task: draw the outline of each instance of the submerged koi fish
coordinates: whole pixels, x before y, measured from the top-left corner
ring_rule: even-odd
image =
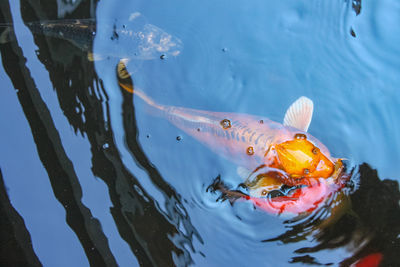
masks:
[[[104,29],[101,29],[102,34],[98,35],[97,26],[98,22],[94,19],[68,19],[27,22],[26,25],[32,33],[54,38],[68,41],[76,47],[83,51],[88,53],[88,60],[99,60],[109,56],[119,58],[145,60],[158,58],[162,55],[166,55],[175,56],[179,55],[183,47],[181,40],[169,34],[160,28],[147,22],[143,15],[138,12],[132,14],[125,24],[118,27],[115,22],[113,26],[108,26]],[[0,24],[0,44],[9,42],[15,36],[11,34],[12,28],[10,24]],[[99,39],[96,43],[97,47],[101,54],[93,54],[92,49],[95,38]],[[124,45],[115,45],[117,43]]]
[[[248,181],[249,188],[254,190],[252,196],[265,196],[269,191],[279,188],[284,184],[289,186],[317,184],[319,178],[337,177],[342,165],[341,160],[331,157],[327,148],[318,140],[306,132],[311,121],[313,109],[313,104],[311,100],[305,97],[301,97],[292,104],[286,113],[283,124],[271,121],[267,118],[244,114],[205,111],[187,108],[161,105],[157,103],[141,91],[132,88],[120,83],[123,88],[141,98],[152,109],[153,113],[166,119],[177,127],[206,145],[214,151],[222,155],[254,173],[264,171],[261,178],[251,186],[252,181]],[[125,69],[119,66],[118,71]]]

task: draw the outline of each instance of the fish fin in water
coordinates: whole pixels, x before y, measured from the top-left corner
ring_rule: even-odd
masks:
[[[119,80],[120,79],[127,79],[131,77],[132,73],[128,72],[127,67],[129,61],[130,60],[126,58],[122,58],[119,62],[117,68],[117,72]]]
[[[307,132],[308,129],[312,119],[313,111],[313,101],[305,96],[301,96],[303,97],[298,98],[287,110],[285,115],[283,124],[286,126],[291,126],[296,128],[305,132]]]
[[[143,92],[135,88],[132,77],[131,73],[127,71],[127,64],[129,60],[127,59],[121,59],[118,64],[117,67],[117,73],[118,83],[121,88],[127,92],[136,95],[151,107],[152,107],[154,111],[163,111],[166,109],[165,106],[158,104],[152,99]]]

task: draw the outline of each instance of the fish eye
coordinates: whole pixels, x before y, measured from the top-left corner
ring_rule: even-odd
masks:
[[[312,150],[312,153],[315,155],[319,154],[318,153],[318,148],[314,147]]]
[[[309,174],[310,172],[311,171],[307,168],[306,167],[303,171],[305,175]]]
[[[268,190],[263,189],[261,193],[262,196],[266,196],[268,192],[266,191]]]

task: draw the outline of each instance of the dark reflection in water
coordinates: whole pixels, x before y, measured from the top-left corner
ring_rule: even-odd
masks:
[[[127,136],[132,136],[127,142],[133,156],[148,173],[153,182],[166,197],[167,214],[160,210],[153,199],[124,165],[115,143],[110,123],[107,95],[94,70],[93,63],[87,59],[86,53],[66,40],[54,38],[40,34],[33,32],[35,42],[38,47],[38,57],[48,71],[52,84],[56,91],[62,111],[76,132],[86,135],[91,147],[93,173],[107,184],[113,206],[111,212],[121,236],[129,245],[141,265],[150,266],[188,265],[192,260],[189,252],[185,246],[194,250],[191,243],[194,235],[201,239],[192,225],[185,209],[181,203],[181,198],[150,163],[142,151],[136,140],[137,131],[131,97],[124,95],[124,123]],[[40,158],[48,173],[56,197],[66,210],[67,221],[79,239],[92,266],[113,266],[117,264],[109,248],[107,240],[97,219],[92,216],[90,210],[81,202],[82,191],[71,161],[66,155],[59,136],[47,107],[41,98],[29,71],[24,63],[22,52],[14,37],[0,47],[4,66],[17,91],[20,102],[31,128]],[[21,1],[22,16],[25,22],[45,20],[56,16],[56,4],[52,1]],[[90,17],[87,11],[94,10],[96,5],[88,7],[89,0],[84,2],[70,15],[82,18]],[[2,23],[12,25],[12,20],[8,5],[2,3]],[[182,223],[185,232],[177,228]]]
[[[0,243],[0,266],[41,266],[40,262],[33,250],[30,235],[23,220],[16,210],[13,207],[9,200],[4,182],[2,173],[0,168]]]
[[[31,128],[38,152],[40,158],[48,174],[54,193],[56,197],[65,209],[67,222],[74,231],[79,239],[91,264],[100,266],[109,265],[116,265],[115,259],[112,255],[105,237],[97,219],[93,218],[90,211],[81,201],[82,193],[81,188],[72,164],[65,152],[58,132],[53,122],[48,109],[41,98],[34,82],[30,75],[30,72],[25,65],[21,49],[15,41],[1,45],[1,52],[4,69],[5,69],[16,89],[18,90],[17,95],[25,114]],[[2,4],[2,20],[8,23],[12,22],[11,15],[7,6]]]

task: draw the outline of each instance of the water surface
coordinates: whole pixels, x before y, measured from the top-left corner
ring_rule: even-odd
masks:
[[[1,111],[2,133],[1,137],[2,209],[2,231],[0,263],[45,266],[253,266],[348,265],[372,253],[382,253],[384,266],[400,265],[398,260],[400,207],[399,202],[400,121],[398,117],[400,98],[399,22],[400,6],[396,1],[237,1],[42,1],[38,2],[22,0],[1,4],[2,29],[11,29],[16,37],[1,44],[2,63],[0,73],[2,84]],[[292,222],[292,217],[271,215],[246,202],[217,202],[219,194],[205,190],[218,175],[231,189],[243,182],[234,163],[218,155],[162,118],[151,116],[144,103],[118,86],[117,65],[122,58],[128,59],[127,68],[135,85],[159,103],[211,111],[237,112],[264,116],[281,123],[288,106],[301,95],[314,100],[314,116],[309,131],[326,145],[334,156],[349,159],[349,171],[354,168],[351,184],[340,201],[351,206],[325,226],[320,224],[332,217],[320,212]],[[74,43],[62,31],[59,36],[33,30],[29,22],[66,20],[87,19],[95,22],[91,37]],[[130,42],[129,32],[143,35],[141,41]]]

